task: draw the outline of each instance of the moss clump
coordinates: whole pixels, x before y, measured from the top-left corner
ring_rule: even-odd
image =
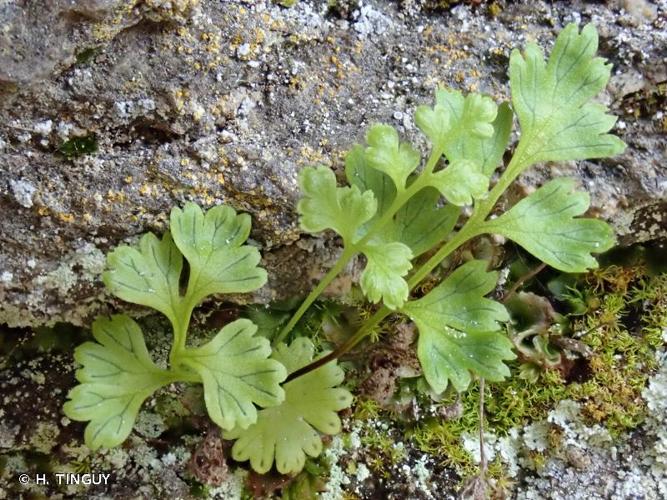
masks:
[[[348,443],[354,448],[359,446],[363,451],[363,460],[372,471],[376,474],[387,479],[391,477],[391,468],[406,458],[408,452],[400,441],[398,429],[390,425],[392,421],[387,414],[375,400],[360,398],[355,402],[353,421],[357,421],[358,436],[354,437],[359,440],[358,445]]]
[[[58,147],[59,152],[69,159],[89,154],[95,153],[98,149],[98,142],[95,134],[91,134],[83,137],[75,137],[68,140]]]
[[[662,333],[667,323],[667,275],[649,276],[645,267],[638,265],[624,268],[612,266],[591,273],[578,281],[576,293],[596,299],[589,302],[596,307],[582,316],[569,316],[571,334],[590,347],[592,354],[586,359],[580,359],[581,366],[575,379],[556,369],[541,372],[535,384],[516,376],[520,367],[516,364],[511,367],[513,376],[503,383],[487,385],[485,396],[485,406],[488,430],[499,436],[507,436],[511,429],[520,429],[532,422],[544,420],[559,401],[567,399],[579,402],[582,406],[582,414],[587,424],[602,424],[614,438],[641,423],[645,417],[647,409],[640,394],[657,367],[655,352],[663,344]],[[478,385],[474,385],[461,396],[463,415],[456,420],[426,419],[409,433],[420,449],[437,457],[463,475],[474,475],[477,466],[461,444],[461,435],[474,434],[478,428],[477,410],[479,393]],[[453,404],[458,396],[451,394],[442,401],[443,405]]]
[[[369,468],[387,479],[391,477],[391,473],[390,468],[403,460],[406,456],[406,451],[404,447],[397,443],[395,437],[381,427],[369,428],[361,435],[361,442],[365,451],[366,456],[365,460]]]
[[[88,47],[78,52],[75,57],[77,65],[86,65],[93,61],[93,60],[101,51],[101,47]]]

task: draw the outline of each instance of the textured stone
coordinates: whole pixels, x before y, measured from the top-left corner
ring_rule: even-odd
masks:
[[[615,65],[606,99],[621,117],[616,131],[630,146],[622,156],[609,160],[542,166],[522,178],[529,185],[554,175],[574,174],[591,193],[596,212],[615,223],[624,243],[665,234],[665,125],[657,83],[665,80],[665,4],[658,4],[656,18],[624,13],[611,4],[523,2],[507,4],[495,18],[484,5],[474,9],[464,4],[445,12],[426,9],[427,2],[342,2],[331,10],[325,2],[301,1],[288,10],[268,1],[78,1],[22,2],[10,0],[0,4],[0,211],[5,215],[0,237],[0,273],[13,278],[0,282],[0,321],[15,325],[48,323],[61,320],[84,324],[109,301],[98,281],[98,267],[81,264],[148,230],[163,231],[170,207],[192,199],[206,206],[226,202],[253,215],[253,238],[261,245],[272,280],[256,295],[235,300],[266,301],[307,289],[336,251],[332,244],[316,244],[299,233],[294,210],[297,197],[296,175],[300,167],[317,162],[341,166],[342,154],[363,137],[365,128],[374,121],[387,121],[424,148],[411,119],[415,106],[430,101],[438,83],[469,91],[484,91],[499,100],[507,98],[507,63],[510,50],[531,38],[548,47],[565,22],[596,22],[601,34],[601,53]],[[98,151],[70,159],[58,150],[63,143],[76,137],[94,138]]]

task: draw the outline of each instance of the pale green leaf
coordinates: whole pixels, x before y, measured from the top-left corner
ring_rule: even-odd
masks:
[[[511,239],[542,261],[555,268],[565,272],[583,272],[588,269],[597,267],[597,261],[589,254],[603,252],[614,246],[614,234],[612,228],[606,223],[600,220],[574,217],[584,214],[590,205],[588,193],[575,191],[575,180],[566,178],[559,178],[549,182],[526,198],[522,200],[500,217],[486,222],[484,226],[488,232],[501,234]]]
[[[305,231],[313,233],[322,231],[326,229],[332,229],[342,236],[344,241],[348,244],[353,243],[360,227],[372,218],[377,209],[377,204],[372,191],[366,190],[362,193],[356,185],[349,187],[337,187],[334,172],[327,167],[321,166],[316,168],[308,167],[303,169],[299,174],[299,182],[303,196],[297,205],[301,226]]]
[[[457,160],[469,160],[478,165],[483,173],[488,177],[498,165],[507,146],[512,125],[512,114],[509,106],[505,103],[498,108],[491,98],[477,94],[470,94],[464,97],[460,91],[453,91],[440,88],[436,93],[436,104],[447,109],[451,117],[451,130],[446,136],[444,144],[444,152],[447,159],[451,163]]]
[[[382,301],[389,309],[395,309],[401,306],[407,300],[409,289],[404,277],[411,268],[412,253],[409,247],[399,242],[390,242],[386,243],[373,241],[365,244],[362,250],[367,259],[367,264],[361,276],[360,283],[363,292],[371,302],[376,303]]]
[[[173,324],[177,322],[180,315],[181,299],[179,293],[179,281],[183,264],[182,257],[169,232],[166,232],[161,241],[152,233],[144,234],[139,243],[138,248],[127,246],[119,246],[108,255],[107,260],[108,271],[103,274],[103,281],[111,293],[126,301],[151,307],[165,314]]]
[[[443,392],[449,380],[459,392],[466,388],[470,380],[470,370],[490,380],[497,380],[509,372],[503,363],[502,359],[512,359],[511,344],[504,336],[493,332],[500,328],[499,322],[509,321],[509,316],[503,305],[483,296],[494,289],[497,279],[497,272],[486,272],[487,262],[480,260],[475,260],[462,265],[423,298],[406,303],[401,310],[415,322],[419,330],[418,356],[422,365],[426,379],[436,392]]]
[[[443,147],[447,141],[447,137],[450,132],[451,125],[450,121],[450,117],[446,107],[442,104],[437,103],[433,108],[426,106],[418,106],[415,112],[415,123],[420,129],[431,141],[435,148]]]
[[[479,199],[485,196],[488,190],[489,178],[482,172],[481,165],[472,161],[464,159],[457,159],[445,168],[433,174],[431,178],[431,185],[437,189],[450,203],[459,206],[468,205],[472,204],[474,199]]]
[[[259,249],[243,244],[249,236],[251,222],[248,214],[237,214],[230,206],[216,206],[203,213],[200,207],[193,203],[187,203],[183,209],[175,208],[171,211],[171,229],[175,244],[188,261],[190,267],[187,294],[191,304],[195,305],[207,296],[219,293],[241,293],[255,290],[266,284],[267,276],[265,269],[257,267],[260,259]]]
[[[417,352],[426,380],[436,393],[440,393],[445,390],[449,381],[457,391],[461,392],[467,389],[471,380],[471,373],[490,381],[500,381],[510,375],[509,369],[502,361],[515,358],[510,340],[501,332],[475,332],[465,333],[445,327],[441,327],[437,330],[426,327],[420,328]]]
[[[441,197],[439,191],[431,187],[426,187],[417,192],[396,214],[392,224],[387,229],[388,240],[398,241],[408,246],[415,257],[429,250],[439,242],[443,241],[453,230],[461,212],[460,208],[452,204],[441,205],[439,201]]]
[[[477,162],[481,165],[483,173],[490,177],[498,166],[502,162],[503,156],[507,148],[513,124],[513,116],[511,108],[507,102],[503,102],[498,108],[496,117],[492,124],[494,131],[493,135],[488,138],[470,138],[469,142],[476,145],[477,147],[465,149],[470,159]]]
[[[87,446],[93,450],[103,447],[110,448],[120,444],[129,436],[142,402],[160,387],[175,380],[172,374],[157,367],[151,359],[145,345],[140,327],[131,319],[124,315],[117,315],[110,318],[99,317],[93,324],[93,337],[100,343],[86,342],[75,349],[74,358],[83,367],[76,371],[77,380],[81,383],[71,390],[68,395],[69,401],[65,403],[63,409],[66,416],[74,421],[89,421],[85,431],[85,441]]]
[[[404,305],[402,310],[417,323],[436,330],[441,325],[446,325],[457,330],[469,332],[474,331],[480,332],[498,330],[500,326],[499,322],[509,321],[509,316],[503,305],[496,301],[483,297],[495,288],[497,279],[497,272],[487,272],[485,267],[489,264],[483,260],[472,260],[459,267],[425,296],[417,300],[411,301]]]
[[[591,24],[586,25],[580,33],[576,24],[569,24],[559,35],[548,62],[545,62],[542,50],[533,43],[527,45],[522,55],[517,49],[512,52],[510,60],[510,79],[513,105],[519,119],[522,133],[520,145],[525,144],[520,157],[523,166],[545,161],[562,161],[613,156],[622,152],[626,145],[615,136],[606,133],[612,128],[616,118],[605,114],[606,107],[589,101],[605,87],[610,75],[611,65],[605,64],[605,59],[595,56],[598,46],[598,37],[595,27]]]
[[[392,126],[381,124],[375,124],[369,130],[366,137],[368,146],[365,151],[368,164],[372,167],[388,175],[394,183],[397,190],[401,191],[405,189],[407,178],[417,167],[420,162],[420,154],[408,143],[400,142],[398,133]]]
[[[262,474],[268,472],[274,462],[278,471],[283,474],[295,474],[302,470],[307,455],[315,458],[322,452],[322,441],[319,433],[333,435],[341,431],[341,424],[337,412],[350,406],[352,399],[350,392],[345,389],[337,387],[344,380],[344,373],[333,361],[284,385],[285,399],[280,405],[263,409],[258,412],[257,422],[246,429],[237,428],[223,434],[226,439],[237,439],[232,449],[232,457],[238,461],[250,460],[251,467],[257,472]],[[279,344],[271,357],[287,368],[288,373],[292,373],[310,362],[313,358],[314,349],[311,340],[304,338],[296,338],[289,347],[283,344]]]
[[[351,186],[356,186],[362,193],[370,190],[374,193],[377,204],[377,211],[375,217],[381,217],[390,206],[396,195],[396,189],[394,184],[390,177],[381,171],[369,166],[364,149],[361,145],[355,145],[347,154],[345,160],[345,167],[346,179]]]
[[[236,427],[247,428],[257,420],[257,411],[254,405],[269,406],[280,404],[284,398],[284,391],[279,385],[286,377],[285,368],[278,362],[268,358],[272,351],[269,342],[265,337],[255,336],[257,328],[252,322],[246,319],[239,319],[227,325],[208,343],[200,347],[187,349],[179,354],[178,362],[199,374],[203,382],[205,404],[210,418],[221,427],[228,430]]]
[[[464,97],[460,91],[449,90],[442,88],[436,91],[436,106],[440,106],[449,111],[452,123],[452,134],[448,135],[447,148],[452,156],[447,155],[448,159],[467,158],[463,151],[467,135],[472,135],[479,138],[491,138],[494,132],[492,124],[496,117],[497,111],[497,106],[490,97],[473,93]]]
[[[409,199],[398,211],[391,222],[385,226],[380,236],[384,242],[398,241],[410,247],[414,256],[418,256],[432,248],[436,244],[444,239],[452,231],[460,213],[460,209],[452,204],[440,204],[440,193],[432,187],[425,187]],[[368,165],[363,148],[357,144],[346,156],[346,175],[348,182],[363,191],[371,190],[374,194],[378,204],[378,211],[370,223],[383,215],[393,201],[396,195],[396,189],[390,177]]]

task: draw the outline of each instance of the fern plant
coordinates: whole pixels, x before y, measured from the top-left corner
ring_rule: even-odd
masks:
[[[410,298],[410,292],[460,246],[481,234],[499,234],[512,240],[546,264],[564,272],[582,272],[597,265],[592,254],[605,251],[615,243],[612,229],[603,221],[581,217],[589,207],[589,195],[577,191],[573,179],[553,179],[497,217],[491,214],[501,196],[520,174],[535,163],[614,156],[624,150],[623,141],[608,133],[615,121],[604,106],[591,101],[607,83],[611,67],[595,55],[598,41],[596,29],[589,24],[580,31],[571,23],[560,33],[548,61],[535,43],[511,54],[509,71],[512,101],[498,105],[488,96],[438,89],[434,105],[417,107],[414,121],[431,143],[431,153],[423,164],[420,153],[387,124],[372,125],[366,136],[366,145],[353,146],[345,161],[346,186],[339,186],[334,171],[324,166],[303,168],[298,177],[303,196],[297,207],[303,231],[315,233],[331,229],[340,235],[343,245],[341,256],[269,345],[269,340],[255,335],[256,326],[245,318],[226,325],[209,343],[198,347],[187,346],[187,332],[193,308],[211,294],[253,291],[267,281],[256,249],[245,244],[251,220],[228,207],[214,207],[204,214],[194,203],[171,212],[171,231],[160,240],[151,234],[144,236],[137,248],[120,247],[109,255],[105,283],[119,298],[154,308],[169,318],[174,334],[168,369],[153,364],[138,325],[126,315],[98,319],[92,328],[96,341],[79,346],[74,356],[83,367],[76,374],[81,384],[71,391],[64,412],[74,420],[88,421],[85,438],[91,448],[116,446],[129,435],[141,403],[157,388],[176,381],[203,383],[207,413],[235,442],[231,454],[263,474],[275,464],[280,473],[296,473],[303,467],[306,455],[317,456],[323,448],[320,435],[340,432],[340,421],[335,413],[351,404],[351,394],[340,386],[344,374],[334,361],[367,336],[389,313],[403,314],[415,323],[419,332],[417,352],[427,382],[438,393],[450,385],[459,392],[466,389],[474,376],[497,382],[510,374],[504,362],[515,357],[502,325],[510,319],[504,305],[486,297],[496,286],[497,276],[482,259],[467,261],[421,298]],[[333,352],[316,354],[310,339],[293,335],[295,326],[326,287],[355,256],[362,254],[366,262],[359,285],[370,302],[382,304],[357,332]],[[496,181],[492,182],[509,142],[514,113],[520,125],[520,137],[513,156]],[[184,257],[188,261],[187,286],[181,290]]]
[[[160,387],[178,381],[203,382],[207,410],[212,420],[223,428],[247,427],[257,419],[256,404],[267,406],[280,403],[284,398],[284,391],[280,386],[286,375],[283,365],[269,358],[272,349],[266,339],[253,336],[257,328],[248,320],[242,319],[226,325],[208,344],[194,348],[185,345],[192,309],[207,296],[215,293],[248,292],[266,283],[266,272],[256,266],[261,258],[257,249],[244,244],[250,229],[250,216],[238,214],[229,207],[215,207],[204,214],[197,205],[190,203],[182,210],[175,208],[171,214],[171,235],[168,231],[161,240],[151,233],[143,236],[137,248],[122,245],[107,257],[108,269],[103,276],[104,282],[113,294],[125,300],[156,309],[168,318],[174,330],[169,369],[159,367],[150,359],[139,324],[124,314],[98,319],[93,323],[93,335],[97,343],[87,342],[75,349],[75,359],[83,366],[75,374],[80,383],[69,394],[70,401],[64,405],[64,413],[74,420],[89,421],[85,434],[86,444],[92,448],[116,446],[126,439],[132,428],[139,409],[144,400]],[[180,287],[184,256],[189,264],[188,282],[184,292]]]

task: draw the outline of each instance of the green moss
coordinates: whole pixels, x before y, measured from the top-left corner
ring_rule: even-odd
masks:
[[[614,438],[641,423],[646,415],[646,407],[640,394],[648,379],[657,369],[655,351],[663,344],[662,333],[667,321],[667,275],[649,276],[641,265],[629,268],[610,267],[590,274],[579,283],[586,295],[594,298],[595,309],[582,316],[569,317],[572,332],[586,332],[579,339],[591,348],[592,354],[578,370],[584,372],[574,381],[566,379],[562,372],[554,369],[541,372],[537,382],[532,383],[518,377],[519,364],[511,365],[512,375],[505,383],[487,384],[485,406],[488,429],[499,436],[507,435],[511,428],[520,429],[531,422],[544,420],[560,400],[571,399],[582,404],[582,414],[588,424],[602,424]],[[478,385],[474,386],[460,397],[464,412],[461,418],[453,420],[426,419],[409,433],[420,449],[435,456],[464,476],[475,474],[477,466],[461,445],[461,436],[465,433],[476,433],[478,428],[477,408],[479,393]],[[443,406],[456,402],[457,395],[452,393],[442,401]],[[539,466],[540,456],[536,456],[534,462]],[[554,445],[558,445],[556,435]]]
[[[190,489],[189,491],[193,498],[209,498],[210,490],[208,486],[195,480],[189,480]]]
[[[361,443],[367,455],[366,460],[368,467],[387,478],[391,477],[390,468],[401,461],[406,457],[406,451],[404,447],[397,445],[395,438],[381,428],[370,428],[361,437]]]
[[[372,399],[364,398],[360,398],[356,400],[354,407],[354,420],[360,420],[365,421],[379,418],[381,410],[379,403]]]
[[[308,458],[303,471],[282,491],[282,500],[317,500],[319,492],[323,490],[324,484],[321,478],[326,475],[328,468],[320,463],[316,458],[315,460]]]
[[[355,403],[353,420],[360,421],[358,438],[364,453],[364,461],[371,470],[385,478],[390,478],[390,468],[407,457],[406,448],[397,442],[397,436],[388,412],[382,410],[378,403],[370,399],[358,398]]]
[[[95,134],[91,134],[84,137],[75,137],[65,142],[59,146],[58,150],[68,159],[96,152],[98,149],[98,142]]]
[[[477,471],[478,467],[473,461],[472,457],[462,446],[461,438],[465,424],[460,420],[440,422],[434,419],[417,427],[409,434],[421,450],[437,457],[442,465],[452,468],[463,477],[473,476]],[[470,430],[478,426],[476,421]]]
[[[80,460],[73,460],[67,465],[72,469],[73,473],[80,474],[93,473],[92,461],[92,457],[88,456]]]
[[[101,48],[97,47],[89,47],[82,50],[76,54],[76,61],[77,65],[86,65],[92,61],[101,51]]]

